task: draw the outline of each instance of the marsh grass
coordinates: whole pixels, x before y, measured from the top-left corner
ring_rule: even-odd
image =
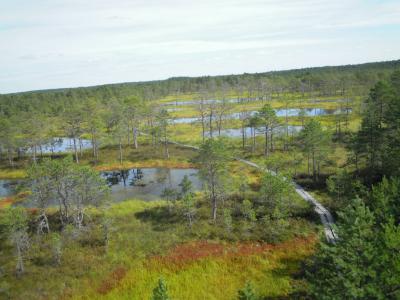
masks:
[[[77,236],[65,234],[63,241],[63,251],[60,265],[55,265],[52,253],[53,245],[50,237],[32,235],[32,250],[26,261],[26,274],[19,279],[13,275],[14,263],[12,248],[1,233],[0,262],[5,275],[1,279],[13,288],[7,291],[12,299],[70,298],[75,299],[147,299],[160,275],[166,278],[173,299],[226,299],[234,296],[238,289],[242,287],[246,280],[252,280],[260,294],[267,296],[286,296],[298,288],[293,276],[300,268],[301,261],[312,254],[316,238],[316,226],[305,218],[293,217],[290,221],[290,230],[281,236],[281,240],[273,243],[260,242],[261,227],[249,235],[243,222],[236,222],[233,231],[229,232],[220,224],[214,224],[209,221],[209,207],[204,203],[200,203],[194,226],[191,230],[177,205],[172,212],[164,201],[147,202],[133,200],[111,205],[107,213],[112,222],[109,248],[106,253],[100,223],[102,213],[95,208],[91,208],[84,232]],[[49,210],[51,229],[57,230],[57,214]],[[37,212],[32,209],[31,216],[33,221]],[[35,222],[30,225],[33,232]]]

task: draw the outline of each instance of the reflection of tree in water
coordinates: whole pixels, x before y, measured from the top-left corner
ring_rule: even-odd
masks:
[[[126,180],[128,179],[129,175],[129,170],[121,170],[120,172],[121,176],[124,186],[126,186]]]
[[[132,186],[144,186],[145,184],[143,178],[144,178],[144,174],[142,170],[137,168],[135,173],[135,169],[132,169],[132,177],[129,184]]]
[[[157,183],[165,183],[167,179],[168,179],[170,186],[171,184],[171,174],[170,169],[162,168],[158,168],[157,170],[156,168],[155,178]]]
[[[107,184],[110,186],[118,184],[120,181],[120,179],[119,172],[115,172],[115,171],[113,172],[105,172],[104,175],[106,179]]]

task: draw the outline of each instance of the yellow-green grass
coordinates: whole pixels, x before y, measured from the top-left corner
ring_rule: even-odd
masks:
[[[2,168],[4,169],[0,169],[0,179],[18,179],[25,178],[26,176],[26,170],[24,169],[18,169],[6,168]]]
[[[166,278],[172,299],[234,299],[237,291],[248,280],[252,281],[258,293],[267,296],[284,296],[290,294],[301,283],[293,279],[293,275],[300,270],[301,261],[311,255],[316,241],[315,232],[310,225],[295,220],[291,227],[295,236],[281,244],[271,245],[255,242],[224,242],[216,240],[204,240],[201,236],[215,230],[221,230],[221,224],[214,225],[205,221],[196,221],[191,232],[182,214],[180,222],[164,215],[153,215],[152,219],[147,219],[143,212],[150,211],[158,212],[167,204],[163,201],[148,202],[133,200],[112,205],[107,212],[112,221],[108,253],[101,242],[102,232],[92,227],[82,234],[80,240],[69,238],[63,246],[61,265],[55,265],[52,256],[52,241],[45,236],[39,244],[33,243],[31,252],[26,261],[26,273],[20,279],[14,276],[15,261],[12,257],[13,247],[2,241],[0,261],[5,274],[2,278],[11,299],[143,299],[147,300],[159,276]],[[98,211],[94,208],[87,211],[91,221],[97,219]]]
[[[286,92],[284,93],[273,93],[270,95],[274,101],[282,101],[285,99],[295,100],[332,99],[341,99],[345,97],[340,95],[332,96],[320,96],[312,94],[306,93],[300,93]],[[158,103],[161,103],[177,101],[182,101],[199,100],[205,96],[198,93],[192,93],[190,94],[176,94],[167,96],[157,100]],[[222,93],[209,94],[207,98],[210,99],[219,99],[228,98],[232,99],[241,98],[254,98],[255,96],[254,94],[250,94],[248,91],[238,94],[237,91],[232,90],[226,91],[222,94]],[[351,98],[356,98],[359,96],[351,96]]]
[[[87,293],[83,297],[79,296],[75,299],[150,299],[152,291],[157,282],[158,278],[163,277],[167,282],[170,298],[175,299],[236,299],[238,290],[244,286],[247,280],[252,282],[257,294],[264,297],[287,296],[294,291],[294,281],[292,277],[299,269],[300,262],[313,253],[315,239],[311,237],[307,239],[298,239],[275,246],[256,244],[193,243],[179,246],[166,255],[153,257],[145,260],[124,273],[121,268],[116,270],[103,280],[100,286]],[[124,275],[114,276],[119,273]]]
[[[98,162],[94,163],[92,155],[90,150],[83,152],[83,156],[80,159],[80,164],[85,165],[90,165],[99,171],[120,169],[139,168],[151,168],[155,167],[176,168],[191,168],[195,166],[191,161],[196,154],[193,150],[173,145],[169,145],[170,159],[166,159],[164,153],[164,149],[162,145],[153,146],[147,143],[147,140],[143,138],[139,144],[139,148],[135,149],[131,146],[123,146],[123,161],[121,165],[119,158],[119,150],[118,146],[108,146],[100,149]],[[9,168],[0,168],[0,179],[16,179],[25,178],[27,175],[26,168],[30,163],[30,158],[27,157],[24,161],[20,161],[18,165],[15,169]]]
[[[11,207],[11,206],[16,204],[25,200],[26,198],[30,193],[29,191],[23,191],[25,192],[20,192],[16,195],[5,197],[0,198],[0,210]]]

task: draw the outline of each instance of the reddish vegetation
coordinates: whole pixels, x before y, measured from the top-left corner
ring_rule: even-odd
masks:
[[[0,209],[2,209],[9,206],[13,204],[13,199],[8,197],[9,198],[5,198],[0,201]]]
[[[224,244],[205,241],[198,241],[179,245],[174,248],[166,255],[153,257],[153,260],[160,264],[168,266],[172,265],[179,266],[204,258],[211,257],[227,257],[225,258],[247,256],[267,253],[273,250],[285,250],[292,251],[297,248],[311,248],[315,244],[316,236],[312,235],[306,238],[298,238],[279,244],[273,245],[273,244],[249,242],[249,243]]]
[[[3,199],[0,199],[0,209],[2,209],[12,205],[15,203],[17,203],[25,199],[30,193],[28,192],[21,192],[16,195],[12,197],[7,197]]]
[[[118,267],[105,279],[102,282],[97,290],[99,294],[106,294],[116,287],[121,280],[126,276],[127,271],[126,269],[122,267]]]

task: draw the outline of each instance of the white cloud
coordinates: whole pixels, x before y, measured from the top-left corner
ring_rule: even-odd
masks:
[[[204,0],[200,1],[180,0],[84,0],[3,0],[0,6],[0,92],[87,85],[124,81],[134,81],[166,78],[171,76],[237,73],[320,65],[351,63],[399,58],[400,48],[400,5],[398,1],[348,0],[329,1],[325,0]]]

